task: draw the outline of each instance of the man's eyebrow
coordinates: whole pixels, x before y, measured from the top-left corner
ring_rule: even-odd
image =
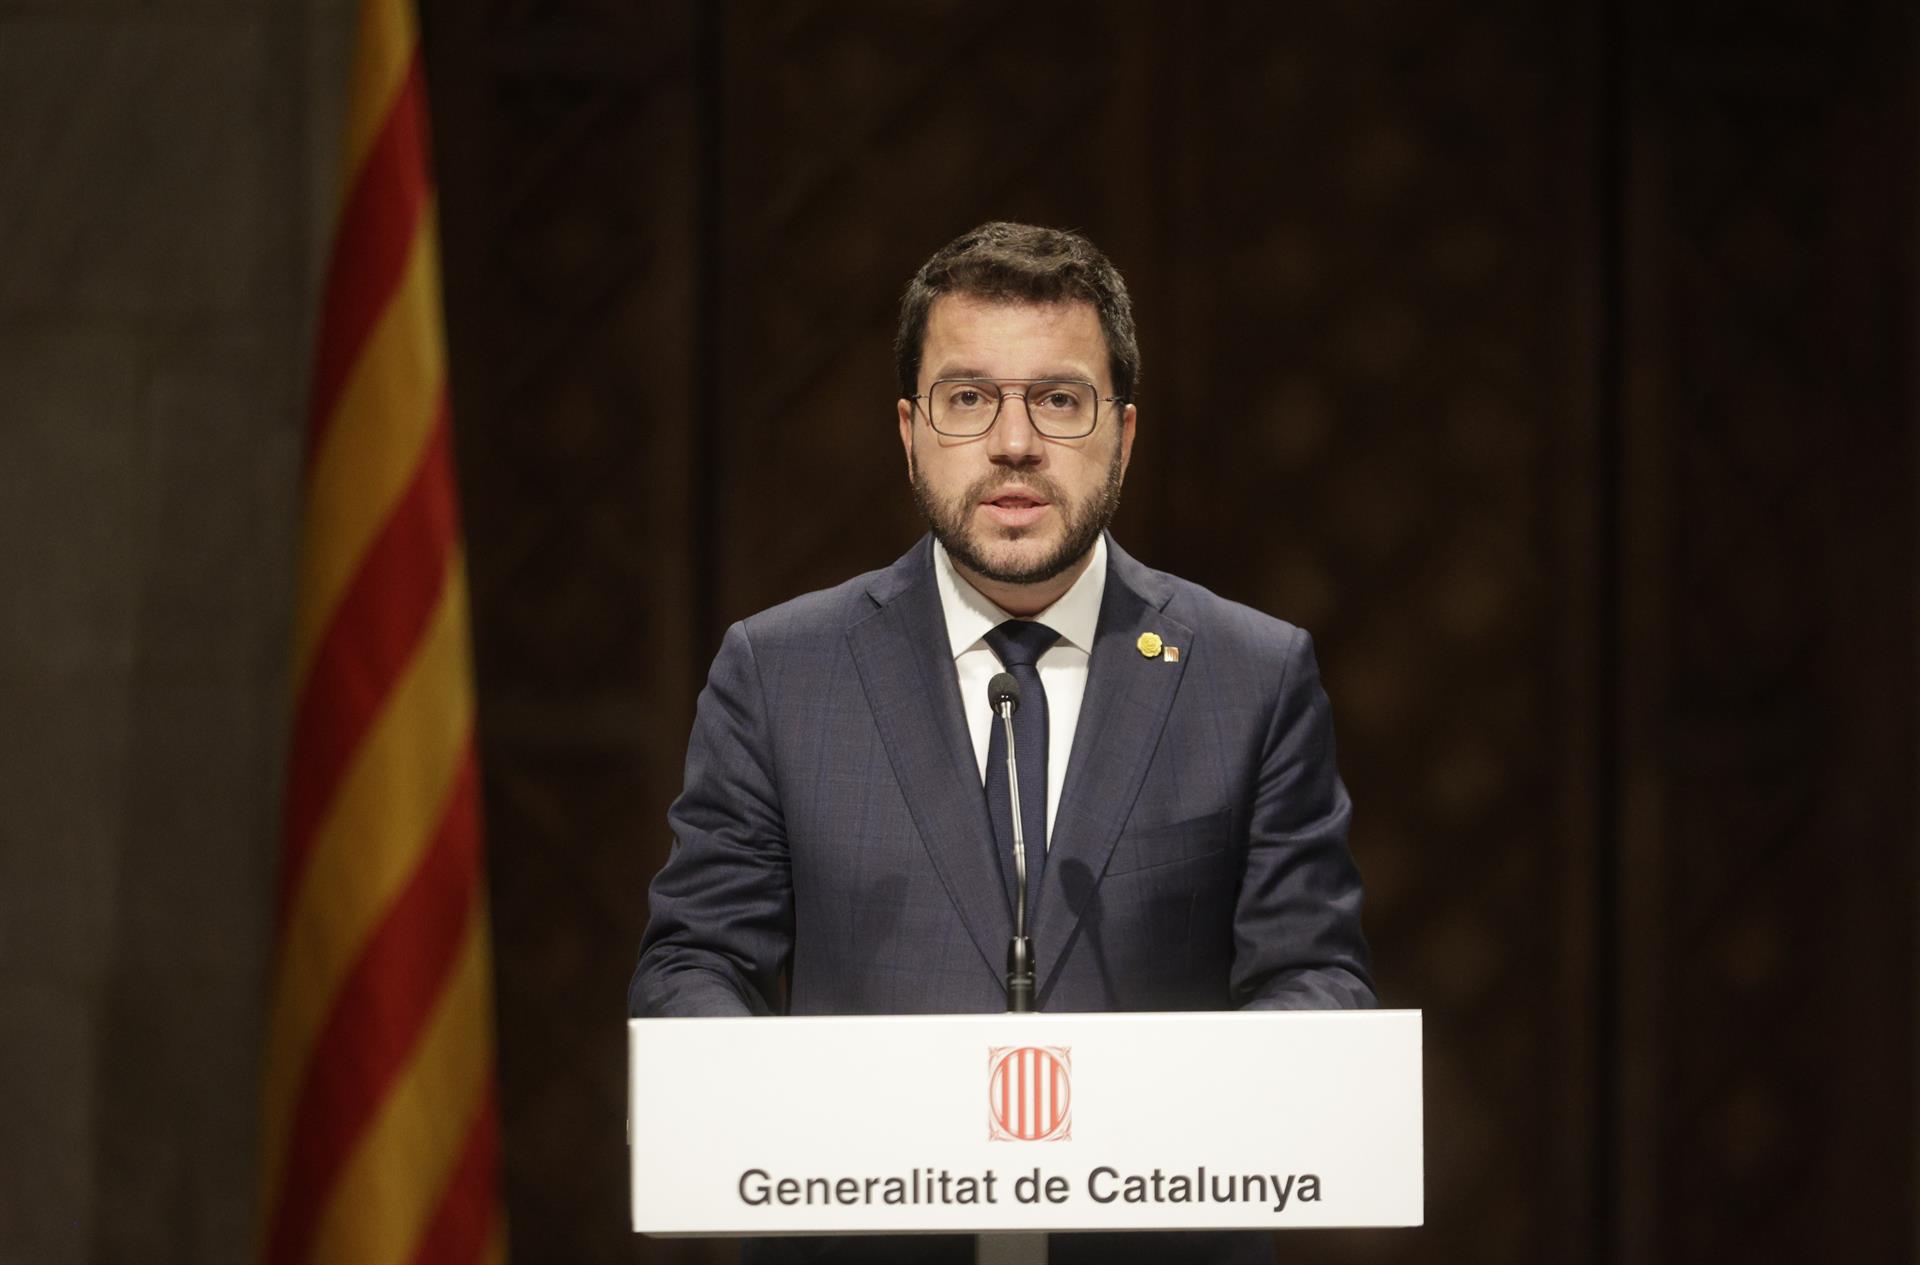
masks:
[[[933,373],[933,381],[972,379],[987,381],[1022,382],[1094,381],[1093,375],[1085,368],[1058,368],[1027,378],[999,378],[981,369],[970,367],[943,366]]]

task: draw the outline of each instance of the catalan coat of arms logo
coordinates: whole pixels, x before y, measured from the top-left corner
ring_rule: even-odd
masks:
[[[988,1094],[990,1139],[1009,1141],[1053,1141],[1070,1139],[1072,1098],[1070,1049],[1066,1047],[990,1047],[988,1054]]]

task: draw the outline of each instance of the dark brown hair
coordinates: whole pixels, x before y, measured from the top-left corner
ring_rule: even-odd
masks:
[[[934,300],[945,294],[961,294],[984,299],[1041,304],[1086,301],[1095,307],[1108,349],[1114,393],[1120,399],[1131,402],[1139,380],[1140,362],[1130,298],[1120,273],[1096,246],[1076,232],[997,220],[980,226],[942,247],[918,270],[903,294],[894,350],[901,397],[916,395],[928,319]]]

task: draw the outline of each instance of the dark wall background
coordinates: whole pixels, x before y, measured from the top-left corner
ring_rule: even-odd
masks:
[[[624,1229],[623,999],[699,683],[730,620],[891,559],[917,534],[894,436],[888,345],[898,289],[936,245],[992,216],[1080,226],[1119,262],[1136,292],[1146,361],[1139,442],[1117,533],[1135,555],[1312,628],[1335,704],[1384,1001],[1427,1011],[1428,1227],[1417,1232],[1288,1235],[1286,1260],[1515,1262],[1906,1261],[1919,1247],[1920,1021],[1916,350],[1920,18],[1910,5],[1626,0],[1341,5],[428,0],[456,413],[475,594],[513,1244],[520,1262],[725,1261],[723,1245],[637,1241]],[[305,364],[353,10],[347,0],[0,0],[0,816],[0,1262],[240,1262],[246,1242]]]
[[[1139,447],[1117,533],[1136,555],[1313,629],[1335,702],[1384,1001],[1428,1012],[1429,1227],[1421,1233],[1289,1237],[1288,1260],[1617,1261],[1909,1259],[1915,1240],[1915,282],[1916,22],[1909,6],[1676,3],[1347,5],[598,4],[431,6],[458,400],[479,628],[515,1248],[527,1260],[722,1259],[713,1245],[630,1244],[622,1232],[620,1007],[695,693],[728,621],[893,558],[917,533],[893,434],[888,344],[897,291],[932,248],[986,217],[1079,226],[1114,256],[1135,289],[1146,361]]]

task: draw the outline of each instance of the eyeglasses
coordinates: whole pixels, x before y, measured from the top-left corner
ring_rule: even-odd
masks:
[[[1045,438],[1072,439],[1085,437],[1094,431],[1101,402],[1122,403],[1120,397],[1100,397],[1093,383],[1075,380],[999,380],[968,378],[935,381],[926,394],[911,397],[917,405],[924,400],[928,420],[935,432],[948,437],[975,438],[991,430],[1007,398],[1023,398],[1032,427]]]

